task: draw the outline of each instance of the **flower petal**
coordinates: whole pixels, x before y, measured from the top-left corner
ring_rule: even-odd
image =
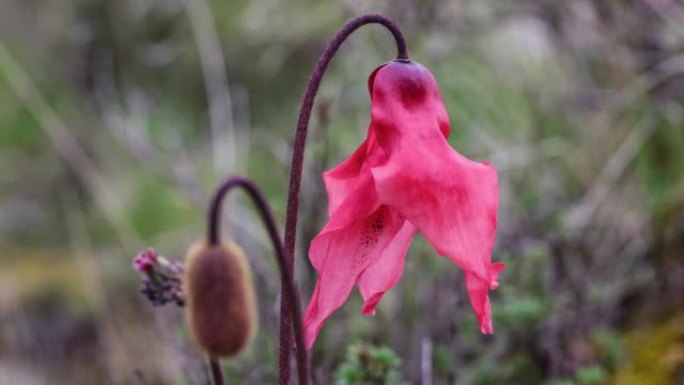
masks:
[[[374,131],[369,130],[368,137],[349,158],[333,168],[323,173],[323,177],[328,197],[328,212],[331,217],[335,211],[349,195],[353,191],[361,173],[368,170],[371,164],[375,164],[382,161],[387,158],[381,148],[376,144]]]
[[[360,291],[364,301],[362,309],[362,315],[371,316],[375,315],[375,308],[381,299],[385,292],[392,288],[400,278],[403,272],[405,259],[411,241],[415,233],[416,229],[410,222],[405,221],[403,226],[382,253],[378,260],[367,268],[360,276],[358,282]]]
[[[374,182],[371,174],[368,172],[362,174],[347,197],[339,206],[335,211],[326,225],[311,243],[309,251],[309,257],[312,264],[317,271],[321,272],[329,252],[328,250],[335,247],[336,237],[328,234],[341,230],[356,226],[360,226],[359,222],[370,216],[379,209],[381,205],[374,190]]]
[[[338,207],[347,197],[352,190],[358,179],[359,174],[366,158],[368,140],[365,140],[349,158],[333,168],[323,173],[323,178],[328,198],[328,214],[331,216]]]
[[[439,254],[447,256],[463,269],[470,272],[487,281],[491,280],[490,273],[491,268],[490,257],[494,242],[498,196],[497,181],[494,169],[488,166],[471,162],[452,151],[448,153],[434,144],[429,151],[420,150],[403,152],[394,154],[387,165],[374,168],[373,173],[379,198],[382,204],[388,205],[399,211],[425,235]]]
[[[375,263],[402,227],[405,221],[402,217],[385,206],[381,206],[370,215],[350,225],[330,231],[325,230],[313,240],[310,250],[310,258],[319,262],[315,266],[320,274],[315,290],[304,316],[305,339],[307,348],[312,346],[318,333],[329,316],[342,305],[349,295],[360,274],[370,265]],[[343,205],[335,213],[339,213]]]

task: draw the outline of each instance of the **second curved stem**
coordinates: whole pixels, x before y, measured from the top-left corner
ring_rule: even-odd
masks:
[[[220,244],[220,227],[221,205],[228,192],[235,187],[241,187],[246,191],[254,203],[263,221],[270,239],[276,251],[276,258],[282,279],[283,293],[281,302],[288,301],[292,306],[286,315],[281,315],[281,324],[286,320],[291,321],[294,326],[299,384],[307,385],[309,380],[309,369],[307,353],[305,347],[301,313],[301,306],[294,283],[291,270],[287,268],[285,251],[279,235],[274,217],[263,195],[258,188],[251,180],[241,177],[233,177],[224,181],[216,191],[210,205],[208,216],[208,237],[207,241],[210,246],[216,246]]]

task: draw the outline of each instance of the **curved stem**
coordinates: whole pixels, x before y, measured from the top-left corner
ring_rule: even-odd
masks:
[[[391,32],[397,44],[397,59],[404,60],[408,59],[406,43],[402,33],[396,24],[387,17],[376,14],[370,14],[358,17],[350,21],[338,31],[318,60],[310,78],[301,106],[295,136],[289,183],[288,199],[284,242],[286,251],[286,267],[289,272],[293,272],[293,268],[297,220],[299,204],[299,196],[304,152],[309,122],[315,97],[324,73],[333,57],[345,39],[361,26],[371,23],[381,24]],[[286,318],[290,311],[288,302],[284,299],[281,303],[280,313],[281,317],[278,381],[279,385],[289,385],[290,371],[291,327]]]
[[[211,358],[209,359],[210,369],[213,381],[213,385],[224,385],[224,381],[222,373],[218,362],[216,358]]]
[[[304,341],[301,312],[301,305],[295,287],[291,270],[287,268],[284,248],[279,235],[274,217],[263,195],[258,188],[251,180],[241,177],[233,177],[224,181],[217,189],[211,203],[208,214],[208,246],[216,246],[220,244],[220,227],[221,203],[229,191],[235,187],[240,187],[244,189],[253,201],[262,219],[272,243],[276,251],[276,258],[281,275],[281,283],[283,287],[283,295],[282,302],[286,301],[292,305],[291,310],[283,316],[281,313],[281,323],[286,319],[294,323],[294,334],[296,346],[297,364],[299,379],[299,384],[307,385],[309,378],[308,359]]]

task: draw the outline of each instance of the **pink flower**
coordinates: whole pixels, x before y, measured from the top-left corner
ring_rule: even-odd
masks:
[[[491,263],[491,253],[495,238],[498,186],[496,171],[490,164],[473,162],[452,149],[447,141],[450,129],[449,119],[433,76],[423,65],[407,60],[397,60],[382,65],[371,74],[368,84],[371,97],[371,121],[367,138],[349,158],[323,175],[329,200],[329,221],[312,242],[309,253],[311,262],[320,275],[304,317],[307,349],[311,347],[326,320],[348,297],[354,285],[358,284],[364,302],[362,310],[363,315],[372,315],[385,292],[395,285],[401,276],[408,247],[416,231],[421,231],[439,254],[445,256],[465,271],[465,278],[470,301],[483,333],[493,333],[488,290],[498,287],[497,276],[504,267],[503,263]]]
[[[158,260],[158,254],[156,250],[152,248],[147,248],[139,253],[133,260],[133,267],[137,270],[141,272],[148,272],[157,264]]]

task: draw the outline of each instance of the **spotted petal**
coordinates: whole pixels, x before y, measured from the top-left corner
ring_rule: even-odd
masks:
[[[306,346],[310,348],[323,325],[330,315],[341,306],[348,297],[360,275],[371,265],[375,264],[403,226],[405,221],[402,217],[385,206],[380,206],[369,215],[347,226],[325,230],[313,240],[310,250],[310,258],[319,262],[314,265],[319,272],[319,278],[313,295],[304,316],[304,323]],[[335,213],[339,213],[345,208],[344,203]]]
[[[416,229],[410,222],[405,221],[400,231],[396,234],[391,242],[386,248],[378,260],[367,268],[361,275],[358,282],[360,291],[364,301],[362,312],[363,315],[375,315],[375,308],[382,298],[385,293],[395,285],[403,273],[405,257]]]

